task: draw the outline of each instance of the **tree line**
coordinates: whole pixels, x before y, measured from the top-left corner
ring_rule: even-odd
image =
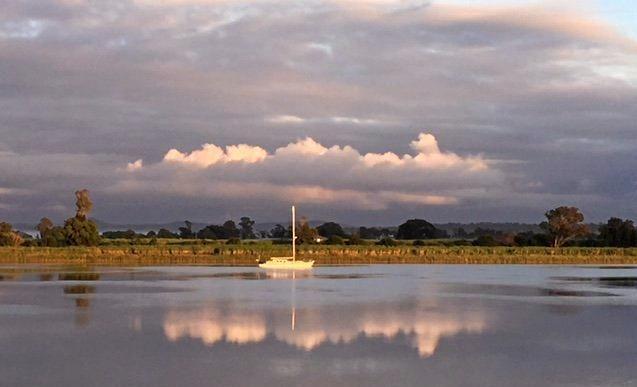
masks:
[[[75,192],[76,202],[76,211],[75,216],[69,218],[64,221],[63,225],[56,225],[48,218],[42,218],[36,227],[39,234],[38,240],[34,241],[30,235],[14,230],[10,224],[5,222],[0,223],[0,246],[36,245],[53,247],[74,246],[94,246],[99,244],[100,240],[99,232],[96,223],[88,218],[93,206],[88,190],[83,189]]]
[[[510,246],[544,246],[637,247],[637,228],[632,220],[613,217],[599,227],[596,234],[584,221],[584,216],[578,208],[563,206],[545,212],[546,220],[539,224],[540,232],[528,231],[514,233],[478,228],[469,233],[459,227],[452,235],[423,219],[409,219],[396,228],[361,227],[348,233],[337,222],[326,222],[313,229],[304,217],[296,229],[298,244],[318,244],[357,245],[373,243],[390,246],[409,240],[415,245],[425,245],[427,240],[445,240],[445,245]],[[101,238],[134,240],[143,238],[158,239],[176,239],[225,240],[229,243],[240,243],[241,239],[270,238],[276,243],[289,243],[292,234],[290,225],[276,224],[270,231],[254,231],[255,221],[244,215],[236,224],[232,219],[220,224],[212,224],[193,231],[193,223],[187,220],[177,233],[164,228],[143,234],[131,230],[119,231],[106,231],[100,236],[96,223],[88,217],[94,206],[87,189],[75,191],[76,203],[76,215],[66,219],[62,225],[56,225],[48,218],[42,218],[36,227],[39,234],[36,240],[27,234],[14,230],[9,223],[0,222],[0,246],[44,246],[53,247],[76,246],[94,246],[100,244]]]

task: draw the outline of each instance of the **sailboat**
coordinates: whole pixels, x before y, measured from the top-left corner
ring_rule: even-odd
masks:
[[[307,269],[311,269],[314,263],[314,260],[307,261],[303,260],[296,260],[296,240],[295,217],[295,206],[292,206],[292,257],[273,257],[263,263],[259,263],[259,267],[265,269],[283,269],[288,270]]]

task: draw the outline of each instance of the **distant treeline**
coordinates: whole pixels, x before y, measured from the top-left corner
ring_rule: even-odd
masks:
[[[416,246],[438,244],[449,246],[457,245],[492,246],[548,246],[555,247],[570,246],[593,247],[637,247],[637,230],[632,220],[611,218],[604,224],[594,228],[584,223],[584,216],[578,208],[562,206],[545,212],[546,221],[538,224],[535,230],[517,231],[476,227],[467,231],[462,227],[449,230],[442,229],[423,219],[409,219],[396,228],[362,227],[346,232],[340,224],[333,222],[325,222],[314,229],[304,218],[297,227],[296,232],[298,244],[359,245],[373,244],[385,246],[403,245],[407,241]],[[93,206],[88,191],[84,189],[76,192],[76,202],[77,210],[75,216],[66,220],[62,226],[56,226],[49,218],[43,218],[36,228],[39,233],[37,239],[15,230],[7,222],[0,222],[0,246],[40,246],[53,247],[76,246],[95,246],[101,244],[112,244],[122,239],[131,244],[158,244],[160,239],[197,240],[222,240],[229,244],[240,244],[241,240],[272,239],[274,243],[289,243],[292,234],[291,227],[277,224],[270,231],[254,231],[255,221],[248,217],[241,217],[238,223],[229,220],[220,225],[212,224],[195,231],[192,222],[186,220],[177,233],[164,228],[143,234],[138,233],[133,230],[107,231],[100,236],[96,223],[87,217]]]

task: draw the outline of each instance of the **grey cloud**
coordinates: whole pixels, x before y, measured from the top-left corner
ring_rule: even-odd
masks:
[[[345,219],[373,221],[419,213],[442,220],[471,219],[507,219],[534,220],[553,203],[578,203],[599,219],[618,212],[634,218],[635,166],[637,99],[637,44],[606,27],[574,14],[543,14],[541,9],[515,8],[467,16],[438,5],[363,8],[338,2],[270,3],[181,1],[179,5],[162,7],[126,0],[102,2],[52,0],[9,2],[0,4],[0,132],[1,150],[15,152],[15,159],[1,167],[0,187],[31,189],[32,194],[2,198],[1,218],[38,218],[43,207],[57,205],[79,185],[88,185],[102,201],[101,216],[107,219],[174,217],[197,213],[212,217],[227,212],[254,211],[254,216],[275,216],[275,209],[228,198],[214,202],[176,195],[152,196],[142,205],[137,197],[105,191],[120,180],[125,164],[142,157],[146,165],[156,164],[170,147],[190,151],[209,141],[218,144],[254,143],[271,150],[308,135],[327,146],[349,144],[362,151],[408,153],[408,144],[419,131],[432,131],[445,147],[461,155],[484,154],[485,158],[507,161],[496,167],[505,178],[487,194],[468,195],[458,205],[427,208],[404,204],[377,211],[338,211]],[[274,122],[268,118],[285,115],[306,118],[303,122]],[[311,204],[313,215],[334,214],[328,205]],[[37,34],[26,38],[18,31],[37,22]],[[245,183],[265,180],[244,171],[240,177]],[[439,191],[455,182],[436,180]],[[378,189],[372,181],[361,184],[364,190]],[[267,180],[276,185],[281,177],[269,173]],[[86,175],[74,171],[75,166],[89,171]],[[360,121],[337,120],[333,117],[355,118]],[[163,216],[154,212],[160,204]]]

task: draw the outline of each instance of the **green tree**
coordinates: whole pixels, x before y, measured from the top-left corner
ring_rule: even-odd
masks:
[[[241,217],[240,220],[239,225],[241,228],[240,234],[242,239],[254,239],[255,237],[254,230],[253,232],[253,227],[255,223],[256,222],[248,217]]]
[[[46,233],[44,238],[42,238],[40,242],[42,246],[51,247],[62,247],[67,245],[66,235],[64,227],[59,226],[55,226]]]
[[[623,219],[613,217],[608,220],[606,224],[600,227],[599,241],[603,246],[618,247],[631,247],[637,245],[637,230],[632,220],[621,220]]]
[[[184,222],[185,226],[183,227],[179,227],[179,234],[180,238],[185,239],[191,239],[196,237],[195,233],[192,230],[192,222],[191,222],[187,220],[185,221]]]
[[[578,237],[583,236],[589,233],[588,227],[583,223],[584,217],[578,208],[574,207],[562,206],[548,211],[544,214],[548,220],[540,225],[546,231],[552,242],[553,247],[558,248],[568,241]]]
[[[93,246],[99,244],[100,238],[99,232],[96,223],[87,218],[93,207],[93,204],[91,200],[87,189],[83,189],[75,192],[76,198],[76,205],[77,209],[75,217],[67,219],[64,224],[64,229],[66,244],[73,246]]]
[[[365,242],[360,236],[358,233],[355,233],[348,239],[347,244],[350,245],[363,245]]]
[[[47,217],[43,217],[40,221],[36,228],[40,235],[40,239],[42,240],[46,238],[46,234],[54,227],[54,223],[48,218]]]
[[[8,223],[4,222],[0,222],[0,246],[18,246],[23,243],[23,239],[18,232],[14,231],[12,225]]]
[[[285,227],[284,227],[280,224],[276,224],[270,231],[270,235],[272,238],[276,238],[281,239],[285,238],[287,234],[287,231]]]
[[[329,238],[333,236],[346,237],[346,234],[340,224],[333,222],[327,222],[317,227],[318,234],[324,237]]]
[[[296,231],[297,237],[298,242],[302,244],[311,244],[315,243],[318,236],[318,231],[310,226],[308,221],[304,217],[301,222],[300,226],[298,226]]]
[[[179,236],[177,234],[173,233],[169,230],[164,228],[160,228],[157,233],[156,236],[157,238],[166,239],[171,239],[176,238]]]
[[[111,239],[134,239],[140,236],[133,230],[131,229],[127,229],[129,230],[121,231],[107,231],[102,233],[102,237],[104,238]]]
[[[497,246],[501,245],[494,237],[493,235],[482,235],[478,237],[472,242],[473,247],[474,246]]]
[[[436,238],[439,234],[439,232],[434,225],[422,219],[410,219],[404,223],[399,226],[398,231],[396,235],[397,239],[427,239]]]
[[[236,227],[236,223],[232,220],[228,220],[222,225],[223,231],[224,229],[224,235],[220,237],[224,239],[239,238],[241,234],[240,230]]]
[[[74,217],[66,220],[64,224],[64,232],[66,236],[66,243],[71,246],[95,246],[99,244],[100,238],[97,226],[94,222],[85,218]]]

